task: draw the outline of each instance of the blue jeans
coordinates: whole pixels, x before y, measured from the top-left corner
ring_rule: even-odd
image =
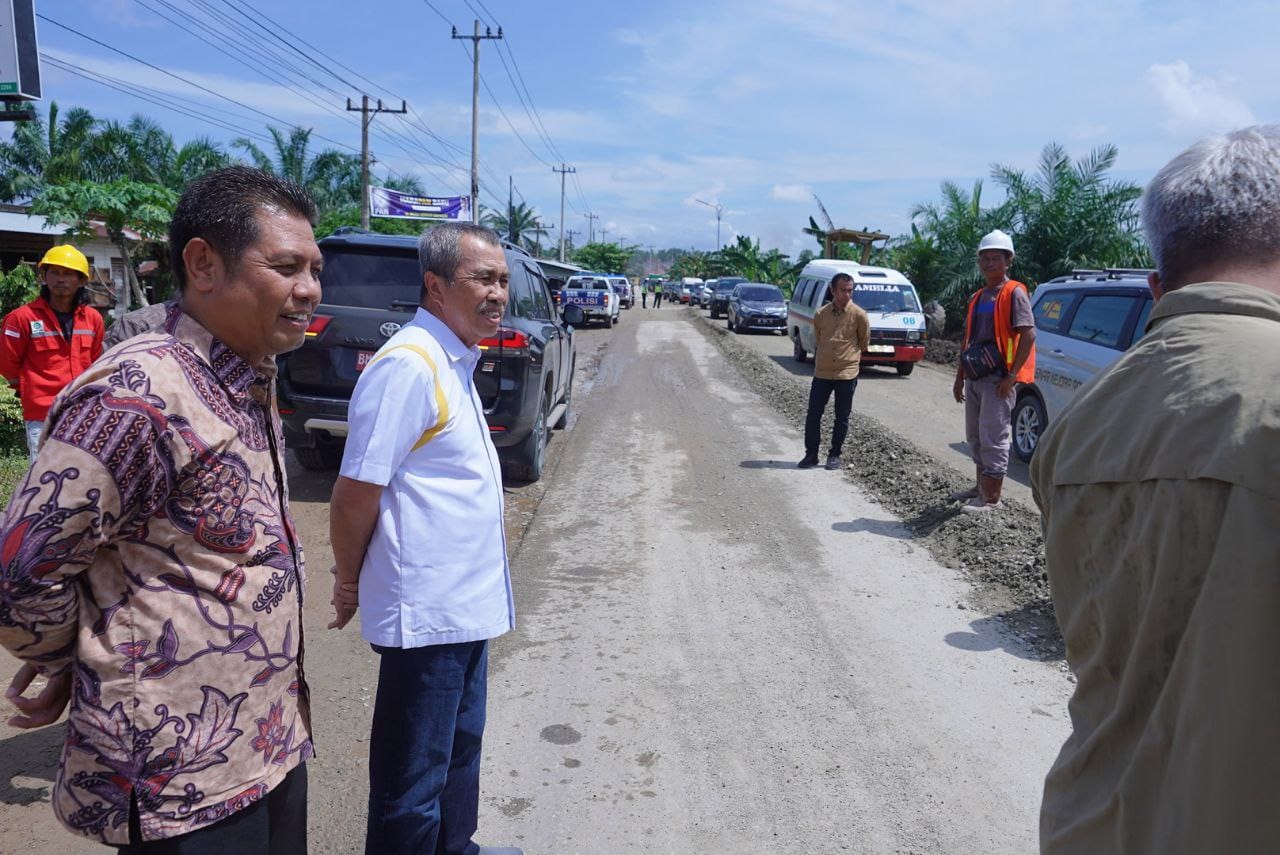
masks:
[[[370,746],[369,775],[371,781],[365,855],[476,855],[478,847],[471,839],[477,827],[482,736],[485,722],[487,679],[487,641],[412,648],[373,647],[381,659]]]
[[[805,430],[805,440],[806,456],[816,456],[819,450],[822,417],[828,402],[834,393],[835,401],[833,430],[829,456],[840,456],[847,434],[852,403],[858,380],[833,380],[814,377],[811,383]]]

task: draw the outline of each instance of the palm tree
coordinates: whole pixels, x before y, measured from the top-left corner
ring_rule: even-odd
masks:
[[[992,167],[992,177],[1007,193],[1018,250],[1018,266],[1021,276],[1035,284],[1082,267],[1125,267],[1148,266],[1151,260],[1140,237],[1138,207],[1141,188],[1132,182],[1108,180],[1106,174],[1117,160],[1118,150],[1114,145],[1099,146],[1074,164],[1062,146],[1053,142],[1043,148],[1037,173],[1031,176],[1001,164]]]
[[[89,111],[82,108],[73,108],[61,116],[57,102],[51,102],[47,117],[19,123],[15,126],[10,141],[0,143],[0,201],[10,202],[34,197],[46,183],[83,178],[82,158],[87,143],[94,135],[98,122]]]
[[[340,207],[346,204],[360,204],[360,158],[332,149],[322,150],[313,156],[310,152],[311,129],[295,127],[286,135],[276,128],[268,127],[275,151],[274,160],[255,143],[244,137],[233,140],[232,146],[244,151],[254,166],[293,181],[309,191],[322,211]]]
[[[971,192],[950,181],[941,183],[942,202],[918,204],[912,210],[913,236],[908,243],[929,262],[925,268],[914,272],[923,279],[916,281],[925,293],[938,299],[946,305],[949,313],[959,310],[965,299],[980,283],[976,262],[976,248],[982,236],[996,228],[1008,229],[1010,216],[1005,205],[984,210],[981,203],[982,181],[975,181]]]
[[[538,212],[523,201],[512,206],[509,214],[486,208],[481,218],[483,224],[495,230],[502,238],[526,247],[531,250],[540,245],[539,237],[548,234],[548,230],[541,224]]]

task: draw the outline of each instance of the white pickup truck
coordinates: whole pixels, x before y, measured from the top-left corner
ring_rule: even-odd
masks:
[[[597,321],[609,326],[617,323],[620,313],[620,301],[607,276],[602,274],[575,274],[567,280],[561,292],[562,306],[577,305],[583,310],[584,322]]]

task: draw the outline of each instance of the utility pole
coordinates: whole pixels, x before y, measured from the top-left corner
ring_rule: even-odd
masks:
[[[559,261],[563,263],[565,260],[565,225],[564,220],[565,198],[565,176],[570,173],[576,173],[576,168],[567,166],[563,161],[560,168],[552,167],[553,171],[561,175],[562,183],[560,214],[560,228],[561,234],[559,250]]]
[[[508,239],[512,244],[516,243],[514,216],[514,206],[513,195],[514,191],[513,176],[509,176],[508,221]]]
[[[607,243],[607,239],[608,229],[606,228],[602,228],[601,233],[601,243]]]
[[[716,214],[716,250],[717,252],[721,249],[720,238],[720,226],[723,207],[719,204],[714,204],[695,198],[695,201],[713,209]]]
[[[349,97],[347,101],[347,111],[362,113],[361,170],[361,228],[366,230],[370,228],[369,194],[370,180],[368,131],[371,121],[376,113],[401,114],[407,113],[407,103],[402,100],[402,107],[397,110],[384,107],[382,101],[378,98],[375,108],[370,108],[369,95],[363,95],[359,107],[354,107]]]
[[[468,39],[473,41],[473,99],[471,165],[471,201],[472,223],[479,223],[478,141],[478,101],[480,81],[479,70],[479,45],[482,40],[503,39],[501,26],[495,36],[487,25],[483,36],[480,31],[480,21],[474,20],[474,35],[468,36],[458,34],[456,26],[452,28],[452,39]]]
[[[599,219],[599,215],[589,212],[582,215],[587,218],[589,222],[589,238],[588,243],[595,243],[594,230],[594,221]]]
[[[569,229],[562,233],[567,238],[569,246],[572,251],[573,248],[573,237],[577,235],[582,233],[577,230]]]

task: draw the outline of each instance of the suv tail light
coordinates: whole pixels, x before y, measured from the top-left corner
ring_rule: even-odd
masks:
[[[305,334],[307,338],[313,338],[320,335],[332,320],[331,316],[317,314],[313,316]]]
[[[479,341],[478,346],[482,349],[501,348],[505,351],[515,351],[517,356],[529,350],[529,337],[518,330],[505,327],[500,327],[497,333],[494,337],[485,338]]]

